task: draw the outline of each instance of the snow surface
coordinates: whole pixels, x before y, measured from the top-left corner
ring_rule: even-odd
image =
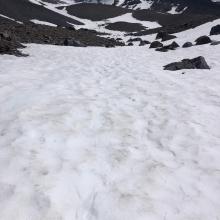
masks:
[[[220,149],[220,73],[220,59],[219,46],[206,45],[162,53],[142,47],[95,48],[82,48],[36,45],[30,45],[23,51],[31,55],[25,58],[6,55],[0,57],[0,196],[1,220],[136,220],[195,220],[220,219]],[[200,55],[204,56],[212,70],[191,70],[172,72],[162,70],[163,65],[184,58],[192,58]]]

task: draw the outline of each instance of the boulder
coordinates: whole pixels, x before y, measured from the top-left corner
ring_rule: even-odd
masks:
[[[150,48],[158,48],[163,47],[163,44],[161,42],[157,41],[153,41],[150,45],[149,49]]]
[[[174,41],[172,43],[166,46],[164,46],[164,48],[170,50],[174,50],[180,46]]]
[[[184,69],[210,69],[210,68],[204,58],[205,57],[200,56],[198,57],[197,57],[193,59],[183,59],[182,61],[178,62],[171,63],[165,66],[164,65],[164,70],[168,70],[173,71]]]
[[[167,36],[167,32],[161,31],[157,33],[156,38],[157,39],[162,39],[166,34]]]
[[[130,42],[126,45],[129,46],[133,46],[133,44],[134,43]]]
[[[120,38],[116,38],[117,41],[122,41],[124,39]]]
[[[174,50],[180,46],[174,41],[174,42],[171,43],[171,44],[164,46],[160,48],[157,48],[156,51],[165,52],[167,52],[169,50]]]
[[[126,42],[133,42],[138,41],[142,41],[142,39],[140,38],[131,38]]]
[[[220,41],[214,41],[210,44],[214,46],[216,45],[220,45]]]
[[[196,44],[196,45],[200,45],[207,44],[212,42],[210,38],[209,37],[204,35],[205,36],[202,36],[198,38],[195,40]]]
[[[159,31],[156,37],[156,39],[162,39],[160,40],[164,41],[170,40],[176,38],[176,36],[169,34],[166,32],[161,31],[160,33]]]
[[[156,51],[163,52],[168,52],[168,49],[167,49],[163,47],[161,48],[157,48]]]
[[[106,44],[105,47],[107,48],[111,48],[116,47],[112,44]]]
[[[150,44],[150,42],[146,40],[141,40],[139,46],[143,46],[149,44]]]
[[[212,27],[210,33],[210,35],[219,35],[220,33],[220,25],[215,25],[217,26]]]
[[[185,42],[187,43],[184,43],[182,47],[184,48],[188,48],[193,46],[194,45],[190,42]]]
[[[20,48],[24,48],[24,46],[18,42],[14,41],[10,41],[2,39],[0,39],[0,54],[9,54],[19,56],[24,56],[24,54],[23,54],[19,51],[16,49]]]

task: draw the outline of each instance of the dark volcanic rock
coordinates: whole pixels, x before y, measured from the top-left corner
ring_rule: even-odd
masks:
[[[142,39],[140,38],[131,38],[127,41],[129,42],[142,41]]]
[[[210,38],[207,36],[202,36],[200,37],[195,40],[196,44],[196,45],[200,45],[207,44],[212,42]]]
[[[149,44],[150,44],[150,42],[146,40],[141,40],[139,46],[143,46]]]
[[[133,46],[133,43],[131,42],[129,42],[127,46]]]
[[[184,48],[188,48],[193,46],[194,45],[190,42],[185,42],[187,43],[184,43],[182,47]]]
[[[157,48],[156,51],[165,52],[167,52],[169,50],[174,50],[180,46],[174,41],[174,42],[171,43],[171,44],[164,46],[160,48]]]
[[[66,28],[58,27],[54,27],[42,25],[32,24],[24,24],[26,25],[10,23],[12,24],[0,24],[0,33],[7,32],[11,33],[10,37],[11,37],[13,41],[17,41],[23,43],[31,43],[48,44],[57,45],[80,46],[104,46],[108,44],[111,44],[115,46],[123,46],[124,44],[120,42],[113,39],[109,39],[102,37],[98,36],[98,33],[93,31],[80,29],[81,30],[70,30]]]
[[[107,48],[111,48],[116,47],[112,44],[106,44],[105,47]]]
[[[204,58],[205,57],[200,56],[198,57],[197,57],[193,59],[183,59],[182,61],[178,62],[171,63],[165,66],[164,65],[164,70],[168,70],[172,71],[184,69],[210,69],[210,68],[206,62]]]
[[[161,31],[160,33],[159,31],[156,37],[156,39],[162,39],[160,40],[164,41],[170,40],[176,38],[176,36],[168,34],[167,32]]]
[[[164,46],[164,48],[170,50],[174,50],[180,46],[174,41],[172,43],[166,46]]]
[[[158,41],[155,41],[150,44],[150,48],[156,48],[163,47],[163,44],[162,43]]]
[[[157,48],[156,51],[163,52],[168,52],[168,49],[167,49],[163,47],[161,48]]]
[[[211,44],[212,46],[219,45],[220,45],[220,41],[213,41]]]
[[[215,25],[217,26],[212,27],[210,33],[210,35],[219,35],[220,33],[220,25]]]
[[[19,51],[18,50],[18,49],[23,48],[24,48],[24,46],[18,42],[10,40],[10,41],[2,39],[1,37],[0,39],[0,54],[7,54],[19,56],[24,56],[24,54],[23,54]]]

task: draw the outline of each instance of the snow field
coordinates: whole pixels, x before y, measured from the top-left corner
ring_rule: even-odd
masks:
[[[5,55],[0,57],[0,198],[1,220],[23,219],[40,220],[159,220],[165,219],[174,220],[198,219],[203,220],[220,218],[220,164],[219,160],[220,130],[220,78],[219,47],[207,45],[163,53],[159,53],[142,47],[128,47],[108,49],[104,48],[81,48],[35,45],[29,45],[23,52],[30,53],[29,57],[21,58]],[[212,70],[191,70],[172,72],[162,70],[162,65],[185,58],[192,58],[200,55],[204,56]]]

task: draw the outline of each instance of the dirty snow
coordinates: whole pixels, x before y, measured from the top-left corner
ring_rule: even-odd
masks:
[[[36,24],[40,24],[43,25],[56,27],[57,25],[54,24],[49,22],[42,21],[35,19],[34,19],[30,20],[30,21]]]
[[[29,57],[21,58],[5,55],[0,57],[0,196],[1,220],[113,220],[175,220],[198,219],[203,220],[220,218],[220,150],[220,73],[220,59],[219,46],[208,45],[172,51],[165,54],[146,49],[146,47],[122,47],[110,49],[102,48],[81,48],[35,45],[29,45],[24,52],[29,53]],[[200,55],[204,56],[212,70],[191,70],[172,72],[162,70],[162,65],[185,58],[192,58]]]

